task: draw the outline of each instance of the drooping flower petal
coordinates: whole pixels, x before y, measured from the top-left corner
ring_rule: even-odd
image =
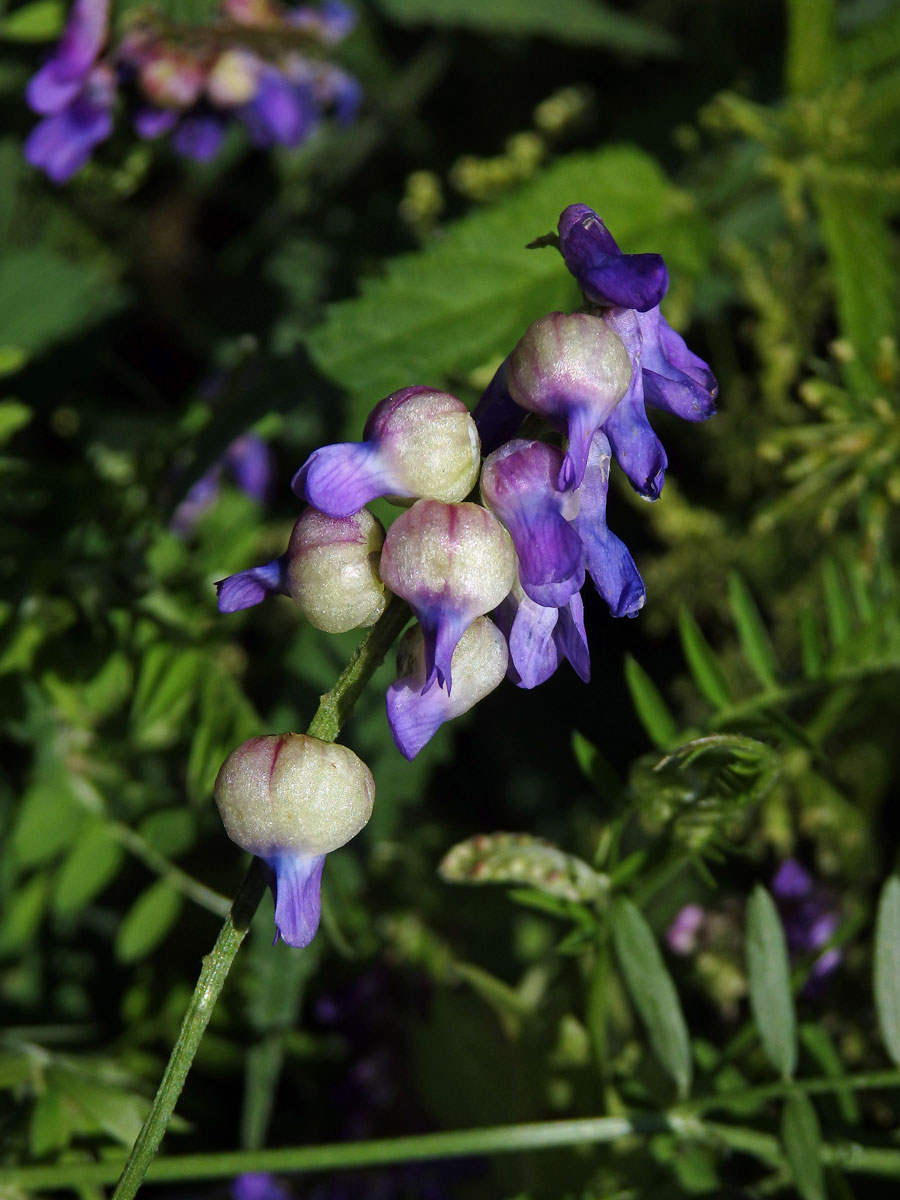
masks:
[[[632,365],[622,340],[602,318],[582,313],[551,313],[532,324],[512,352],[507,369],[507,382],[510,395],[520,406],[543,416],[569,438],[557,485],[561,491],[573,489],[581,484],[593,433],[607,418],[628,389],[632,376]]]
[[[584,626],[583,605],[580,594],[576,593],[560,609],[535,604],[520,587],[516,587],[495,613],[495,619],[507,636],[510,656],[509,677],[519,688],[532,689],[552,676],[563,659],[568,659],[581,679],[588,683],[590,676],[590,658]]]
[[[287,565],[287,556],[283,555],[268,563],[230,576],[216,583],[218,599],[218,608],[221,613],[231,613],[243,610],[261,603],[271,595],[288,593],[286,569]]]
[[[583,544],[586,567],[599,593],[615,617],[636,616],[646,599],[644,584],[631,555],[624,543],[607,529],[606,512],[611,447],[604,434],[598,431],[593,440],[588,465],[580,492],[580,508],[573,522]]]
[[[466,712],[498,686],[506,674],[508,661],[507,642],[495,625],[485,617],[479,617],[465,630],[452,654],[453,689],[452,696],[441,688],[427,688],[426,681],[429,671],[424,632],[418,625],[406,633],[398,651],[398,679],[387,689],[386,700],[388,720],[395,743],[406,758],[412,760],[443,723]]]
[[[160,108],[153,106],[142,106],[135,114],[133,120],[134,129],[140,138],[147,140],[154,140],[172,131],[178,121],[181,114],[173,109]]]
[[[299,948],[307,946],[316,934],[320,920],[321,904],[321,880],[326,854],[310,855],[285,851],[264,860],[270,869],[273,878],[271,882],[275,903],[276,942],[281,938],[288,946]]]
[[[344,517],[352,515],[373,499],[397,490],[401,485],[377,444],[371,442],[330,444],[315,451],[295,474],[291,483],[292,490],[314,507],[332,517]]]
[[[596,305],[632,309],[643,312],[658,305],[668,287],[668,274],[662,257],[656,253],[623,254],[599,216],[588,205],[578,204],[567,207],[561,215],[558,228],[561,252],[568,268],[575,278],[586,298]]]
[[[644,396],[647,403],[681,418],[693,422],[706,420],[715,414],[718,384],[708,365],[688,348],[680,335],[674,331],[659,311],[656,309],[638,316],[643,339],[642,361]]]
[[[509,529],[519,560],[518,574],[523,590],[537,603],[556,608],[566,603],[569,597],[580,589],[584,581],[584,570],[580,538],[565,516],[572,507],[572,494],[559,491],[556,486],[562,467],[563,457],[560,451],[545,443],[514,438],[489,456],[482,469],[481,488],[483,499]]]
[[[644,498],[652,501],[657,499],[663,486],[667,461],[665,450],[647,418],[644,405],[642,360],[643,340],[637,312],[627,309],[612,309],[602,317],[618,335],[625,346],[632,364],[632,375],[629,387],[622,399],[601,427],[611,443],[613,454],[635,490]]]
[[[476,617],[495,609],[509,592],[515,578],[516,556],[509,534],[493,514],[474,503],[445,504],[435,500],[420,500],[393,523],[386,535],[380,562],[380,575],[387,588],[409,602],[424,631],[425,691],[436,682],[450,693],[452,686],[451,658],[461,635]]]

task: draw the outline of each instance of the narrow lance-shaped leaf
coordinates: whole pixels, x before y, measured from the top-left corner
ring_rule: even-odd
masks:
[[[746,956],[751,1006],[765,1052],[774,1068],[786,1079],[793,1077],[797,1059],[797,1039],[795,1011],[790,982],[790,970],[785,935],[773,898],[763,886],[757,885],[747,905]]]
[[[679,618],[679,629],[684,655],[696,683],[705,698],[717,709],[726,707],[731,699],[728,683],[720,663],[709,645],[698,624],[688,610],[682,609]]]
[[[628,654],[625,660],[625,677],[637,715],[651,740],[662,749],[667,749],[673,745],[677,739],[678,725],[656,686],[638,662]]]
[[[876,921],[874,955],[874,993],[879,1029],[884,1046],[895,1065],[900,1066],[900,879],[894,874],[886,883],[881,894]]]
[[[654,1052],[662,1065],[675,1082],[680,1096],[686,1096],[691,1088],[692,1062],[688,1031],[674,984],[662,958],[653,931],[640,911],[630,900],[620,899],[614,903],[611,913],[613,939],[617,958],[631,997],[647,1029]]]
[[[770,687],[775,685],[778,669],[778,663],[768,632],[746,583],[736,572],[729,576],[729,595],[731,609],[743,652],[751,669],[764,686]]]
[[[797,1091],[788,1095],[783,1106],[781,1124],[781,1139],[796,1187],[803,1200],[826,1200],[824,1177],[820,1160],[821,1134],[818,1118],[815,1109],[805,1093]]]
[[[829,636],[834,647],[840,647],[850,635],[852,628],[852,609],[850,600],[837,563],[829,558],[823,562],[823,579],[824,597]]]

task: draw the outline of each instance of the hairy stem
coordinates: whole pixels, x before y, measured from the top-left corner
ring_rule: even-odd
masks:
[[[112,1200],[133,1200],[157,1152],[230,968],[267,886],[259,859],[253,859],[211,953],[204,960],[200,975],[153,1103],[124,1168]],[[321,697],[319,707],[308,728],[308,733],[325,741],[335,740],[361,692],[409,617],[409,610],[403,602],[394,597],[378,622],[363,640],[331,690]]]

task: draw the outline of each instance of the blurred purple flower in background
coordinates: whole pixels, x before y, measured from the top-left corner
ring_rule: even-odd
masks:
[[[785,931],[789,951],[792,957],[799,957],[813,954],[828,943],[840,924],[840,911],[836,897],[824,887],[796,859],[788,858],[780,865],[772,881],[771,888]],[[834,946],[815,958],[803,994],[810,996],[818,993],[842,961],[842,951]]]
[[[353,11],[335,0],[320,6],[285,7],[269,0],[222,0],[220,11],[208,30],[168,23],[150,10],[130,15],[124,31],[109,34],[110,0],[75,0],[59,45],[27,85],[28,106],[46,118],[34,129],[25,147],[26,159],[57,183],[64,183],[86,163],[94,147],[113,133],[113,110],[121,93],[131,110],[134,130],[141,139],[152,140],[170,134],[175,152],[203,163],[217,156],[231,120],[242,122],[255,145],[296,147],[308,139],[328,115],[344,126],[354,119],[362,96],[357,80],[318,54],[307,58],[304,50],[335,46],[355,25]],[[249,50],[242,42],[250,34],[265,33],[264,50]]]
[[[291,1200],[292,1193],[269,1173],[254,1172],[241,1174],[234,1182],[231,1189],[232,1200]]]
[[[269,445],[256,434],[249,432],[235,439],[227,448],[223,457],[193,484],[183,499],[175,508],[170,525],[171,531],[180,536],[187,536],[206,511],[212,507],[218,497],[222,472],[230,474],[241,491],[263,505],[269,498],[275,467],[274,459]]]

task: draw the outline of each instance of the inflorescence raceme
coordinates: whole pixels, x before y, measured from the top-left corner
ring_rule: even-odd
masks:
[[[320,7],[285,7],[276,0],[220,0],[216,22],[198,27],[166,21],[151,8],[138,8],[126,14],[120,35],[111,30],[111,0],[74,0],[62,37],[50,58],[30,80],[25,95],[30,108],[43,117],[25,143],[25,158],[57,184],[67,181],[87,162],[96,146],[112,135],[115,109],[121,96],[129,108],[135,133],[142,139],[156,139],[168,134],[178,155],[207,162],[220,151],[229,122],[241,123],[257,147],[298,146],[309,138],[325,115],[332,114],[339,123],[352,122],[360,101],[358,81],[324,57],[353,27],[353,14],[338,0],[329,0]]]
[[[571,205],[562,213],[557,232],[534,245],[556,245],[585,296],[580,312],[549,314],[532,323],[501,366],[472,414],[451,394],[424,386],[406,387],[378,403],[368,418],[361,442],[328,445],[314,452],[294,476],[292,490],[309,505],[298,518],[286,554],[218,583],[218,608],[225,614],[250,607],[277,593],[289,594],[312,625],[334,633],[375,624],[391,592],[406,601],[417,619],[398,644],[398,677],[385,696],[389,725],[400,752],[412,760],[444,722],[465,712],[508,677],[520,688],[533,688],[550,677],[565,658],[585,683],[591,671],[580,591],[588,575],[614,617],[635,617],[646,600],[643,582],[627,546],[607,527],[606,507],[611,459],[615,459],[638,495],[656,501],[663,487],[667,456],[647,418],[646,404],[693,422],[714,415],[717,384],[706,363],[692,353],[658,310],[669,279],[659,254],[623,254],[597,214],[585,205]],[[406,508],[386,531],[364,505],[379,496]],[[480,503],[467,499],[478,484]]]

